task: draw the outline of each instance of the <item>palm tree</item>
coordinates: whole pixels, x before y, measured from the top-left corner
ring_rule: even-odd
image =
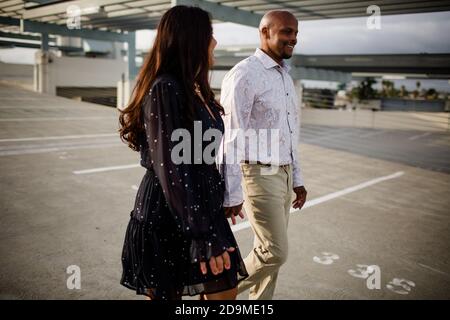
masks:
[[[402,85],[400,91],[400,97],[404,97],[408,95],[408,93],[404,85]]]
[[[413,95],[415,99],[417,99],[419,95],[420,91],[421,84],[420,81],[417,81],[416,84],[416,90],[413,91]]]

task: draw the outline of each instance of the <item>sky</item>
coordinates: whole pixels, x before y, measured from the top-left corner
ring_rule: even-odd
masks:
[[[403,53],[450,53],[450,12],[439,12],[433,13],[381,16],[381,30],[368,29],[366,23],[367,18],[352,18],[303,21],[299,21],[298,43],[295,49],[296,54],[336,54]],[[233,45],[252,46],[258,46],[259,36],[257,28],[230,23],[220,23],[214,25],[214,35],[218,43],[218,48]],[[148,49],[153,41],[155,31],[140,31],[137,38],[137,47],[141,49]]]

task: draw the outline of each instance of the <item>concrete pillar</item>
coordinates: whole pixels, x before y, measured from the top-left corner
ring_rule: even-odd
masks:
[[[34,85],[35,91],[42,93],[49,93],[49,66],[48,67],[49,61],[49,51],[38,50],[35,54],[35,73],[34,77],[35,83]]]
[[[124,106],[124,90],[125,74],[122,73],[121,81],[120,79],[117,83],[117,97],[116,106],[119,110],[123,110]]]
[[[33,71],[33,89],[35,92],[39,92],[39,65],[37,62],[37,54],[35,54],[35,61]]]
[[[127,49],[128,69],[126,75],[122,74],[122,78],[117,84],[117,108],[121,110],[127,106],[129,102],[131,97],[132,91],[136,83],[137,68],[135,60],[136,54],[136,36],[135,32],[130,32],[129,37],[127,44],[128,48]]]
[[[56,89],[51,84],[51,78],[50,74],[49,63],[51,63],[51,56],[49,50],[49,40],[48,33],[41,33],[41,49],[35,53],[34,78],[33,76],[34,83],[33,87],[36,92],[54,94],[56,94]]]
[[[49,51],[49,40],[48,33],[41,33],[41,50],[47,52]]]
[[[122,78],[117,84],[117,100],[116,105],[119,110],[123,110],[129,103],[131,98],[132,91],[135,85],[136,85],[136,81],[135,79],[131,80],[127,79],[124,74],[122,74]]]

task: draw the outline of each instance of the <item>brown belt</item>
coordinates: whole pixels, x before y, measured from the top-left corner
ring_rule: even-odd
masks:
[[[270,167],[273,165],[271,164],[266,164],[259,161],[254,161],[244,160],[244,163],[247,164],[256,164],[266,167]],[[285,164],[287,165],[279,165],[280,168],[286,168],[290,166],[290,164]]]

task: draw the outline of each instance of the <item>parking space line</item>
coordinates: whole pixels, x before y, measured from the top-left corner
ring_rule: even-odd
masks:
[[[450,276],[450,274],[447,273],[440,270],[436,269],[424,264],[420,263],[418,263],[418,265],[424,268],[439,274],[444,275],[448,277]]]
[[[18,138],[4,139],[0,139],[0,142],[14,142],[31,141],[52,140],[74,139],[86,138],[105,137],[114,136],[118,136],[118,133],[107,133],[103,134],[92,134],[78,135],[56,136],[38,137]]]
[[[78,175],[83,174],[95,173],[102,172],[118,170],[134,168],[140,167],[140,164],[131,164],[129,165],[113,166],[96,168],[90,169],[73,171],[73,173]]]
[[[64,107],[66,106],[50,105],[44,105],[46,106],[41,105],[35,106],[37,105],[28,105],[22,106],[24,105],[16,106],[4,105],[0,105],[0,109],[4,109],[5,110],[9,109],[18,110],[25,110],[27,111],[31,109],[38,110],[47,110],[56,109],[66,111],[70,111],[70,108]]]
[[[0,156],[10,156],[21,155],[34,154],[55,152],[71,150],[84,149],[89,149],[104,148],[124,146],[122,145],[124,144],[118,141],[116,142],[99,143],[91,144],[68,144],[54,145],[32,146],[22,146],[14,148],[0,147]]]
[[[323,196],[307,201],[306,202],[301,210],[311,207],[345,195],[368,187],[379,183],[385,181],[397,178],[405,174],[402,170],[393,174],[386,176],[379,177],[348,188],[331,193],[327,195]],[[250,221],[246,221],[232,226],[231,228],[233,232],[236,232],[250,227]],[[300,210],[291,208],[290,212],[293,213]]]
[[[378,131],[366,133],[359,136],[361,138],[366,138],[375,136],[387,133],[389,131],[387,130],[383,130],[379,131],[377,130]]]
[[[427,136],[431,134],[431,132],[428,132],[424,133],[417,135],[409,137],[409,140],[416,140],[423,137]]]
[[[379,177],[348,188],[343,189],[315,199],[307,201],[304,205],[302,209],[305,209],[342,196],[351,193],[368,187],[379,183],[385,181],[397,178],[405,174],[402,170],[393,174],[386,176]],[[132,164],[130,165],[114,166],[97,168],[84,170],[73,171],[74,174],[85,174],[101,172],[134,168],[140,167],[140,164]],[[246,221],[232,226],[231,229],[235,232],[251,227],[249,221]],[[300,210],[291,208],[291,214]]]
[[[52,117],[31,118],[6,118],[0,119],[0,122],[18,122],[37,121],[66,121],[87,120],[92,120],[113,119],[117,119],[117,117],[105,116],[106,117],[96,116],[94,117],[58,117],[60,118]]]

